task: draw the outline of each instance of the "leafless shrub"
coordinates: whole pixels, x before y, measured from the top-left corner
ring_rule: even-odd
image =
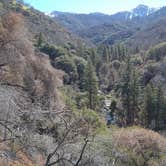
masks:
[[[28,99],[25,103],[26,96],[22,96],[19,94],[20,98],[22,98],[23,102],[20,101],[14,91],[10,91],[7,87],[3,89],[8,91],[5,101],[6,101],[5,107],[4,105],[5,110],[0,110],[1,115],[3,114],[4,119],[0,118],[0,128],[2,129],[0,135],[0,144],[4,143],[10,145],[11,149],[16,155],[23,151],[32,156],[36,156],[38,154],[42,154],[43,156],[47,156],[45,165],[52,165],[56,163],[60,165],[81,165],[84,163],[88,162],[89,158],[85,157],[86,149],[93,140],[95,133],[96,122],[94,118],[88,116],[83,112],[76,114],[68,110],[59,111],[55,110],[43,110],[35,104],[30,103]],[[27,106],[24,104],[28,101]],[[4,97],[0,97],[1,101]],[[2,94],[6,91],[4,91],[0,94]]]
[[[121,164],[125,165],[142,166],[151,166],[152,163],[158,163],[158,165],[161,161],[164,162],[162,159],[164,153],[165,155],[166,151],[166,140],[161,136],[159,134],[149,130],[138,128],[129,128],[127,129],[122,129],[119,131],[117,130],[113,135],[113,139],[112,141],[114,146],[113,151],[114,149],[114,156],[116,160],[116,165],[121,165]]]

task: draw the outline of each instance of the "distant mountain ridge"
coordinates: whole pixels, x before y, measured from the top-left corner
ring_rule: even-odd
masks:
[[[137,6],[137,7],[130,11],[124,11],[118,12],[114,14],[111,15],[102,13],[101,12],[97,12],[86,14],[81,14],[66,12],[54,11],[50,13],[45,13],[53,17],[58,17],[62,14],[80,15],[87,15],[100,16],[98,17],[103,16],[115,16],[121,14],[123,14],[124,15],[126,19],[131,19],[135,17],[144,17],[149,15],[158,10],[157,8],[152,8],[145,5],[140,4],[140,5]]]
[[[141,18],[144,17],[148,16],[158,10],[159,9],[153,8],[151,8],[145,5],[138,5],[137,7],[130,11],[125,11],[119,12],[113,15],[112,16],[112,17],[116,17],[116,19],[127,20],[131,20],[137,17]]]
[[[95,26],[97,26],[103,24],[109,24],[113,22],[114,21],[122,21],[131,20],[135,18],[139,18],[148,16],[149,15],[158,10],[158,9],[149,7],[144,5],[139,5],[131,11],[124,11],[116,13],[117,14],[109,15],[105,14],[96,12],[97,13],[83,14],[79,14],[66,12],[62,12],[54,11],[50,13],[45,13],[48,15],[54,18],[58,21],[63,25],[73,32],[75,32]]]
[[[152,8],[145,5],[139,5],[131,11],[123,11],[112,15],[108,15],[101,13],[79,14],[60,12],[52,12],[51,15],[54,19],[62,25],[66,27],[68,30],[84,39],[89,41],[95,44],[106,44],[112,45],[119,42],[124,42],[128,43],[133,44],[137,43],[143,45],[151,45],[155,44],[159,42],[165,41],[165,26],[166,18],[166,7],[158,8]],[[162,35],[156,36],[155,31],[156,29]],[[142,38],[141,36],[146,36],[146,38]],[[141,35],[139,38],[139,33]]]

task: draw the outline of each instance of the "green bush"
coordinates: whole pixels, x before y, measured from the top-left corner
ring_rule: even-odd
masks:
[[[78,78],[77,69],[77,67],[74,62],[73,58],[66,55],[65,56],[61,56],[57,58],[56,57],[55,63],[55,67],[64,71],[69,75],[69,83],[73,82],[74,81]]]
[[[77,105],[78,109],[80,109],[87,108],[88,102],[87,94],[84,92],[79,92],[81,93],[77,93],[76,97],[75,101],[76,100]]]
[[[53,45],[45,44],[40,50],[45,53],[48,54],[51,60],[55,60],[54,59],[63,55],[65,55],[65,52],[63,48],[59,47]]]
[[[166,55],[166,42],[162,43],[161,43],[154,47],[149,50],[147,54],[147,59],[156,60],[154,61],[159,61],[163,59]]]
[[[87,63],[83,58],[79,57],[74,56],[76,57],[74,57],[74,62],[76,65],[78,73],[81,75],[84,73],[85,68],[87,64]]]
[[[75,56],[74,58],[74,62],[76,66],[78,75],[78,82],[80,87],[81,87],[83,79],[84,79],[85,68],[86,68],[87,63],[83,58]]]
[[[95,133],[95,134],[106,131],[106,127],[105,123],[104,123],[96,112],[92,110],[88,109],[83,109],[85,110],[80,111],[80,116],[82,116],[86,123],[90,125],[91,131],[92,129],[91,133]]]
[[[120,68],[121,64],[119,60],[114,60],[112,63],[113,67],[117,70]]]
[[[135,65],[141,65],[143,62],[143,60],[141,56],[137,54],[133,56],[132,55],[131,62]]]
[[[145,69],[143,76],[143,81],[145,84],[146,86],[147,82],[148,84],[150,80],[154,77],[155,77],[155,75],[159,72],[160,72],[159,64],[157,63],[152,63],[148,62],[150,63],[145,66],[146,71]]]

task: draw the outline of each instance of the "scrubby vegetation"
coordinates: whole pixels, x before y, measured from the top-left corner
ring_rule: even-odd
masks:
[[[0,8],[4,8],[0,16],[0,165],[35,166],[41,165],[46,166],[58,165],[61,166],[129,166],[165,166],[166,162],[166,139],[157,132],[165,133],[166,125],[166,86],[165,64],[166,46],[165,42],[160,43],[146,50],[140,46],[129,48],[123,40],[111,45],[107,43],[99,45],[88,45],[80,39],[73,37],[70,33],[63,29],[52,19],[26,5],[21,1],[5,1],[1,0]],[[32,27],[36,27],[32,34]],[[53,36],[55,31],[58,32]]]
[[[114,156],[117,163],[116,165],[122,165],[131,166],[129,165],[138,166],[142,166],[146,165],[149,166],[158,165],[162,166],[165,162],[165,150],[164,146],[166,146],[166,142],[164,138],[163,138],[157,133],[143,129],[139,128],[131,128],[123,129],[123,128],[113,133],[113,140],[112,140],[114,147],[114,151],[113,156]]]

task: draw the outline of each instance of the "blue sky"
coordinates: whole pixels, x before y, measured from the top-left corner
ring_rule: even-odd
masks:
[[[121,11],[128,10],[130,10],[140,4],[144,4],[149,6],[152,7],[157,7],[166,6],[166,0],[23,0],[26,2],[30,4],[37,9],[42,11],[44,12],[59,11],[66,12],[83,13],[102,12],[102,13],[111,14]]]

